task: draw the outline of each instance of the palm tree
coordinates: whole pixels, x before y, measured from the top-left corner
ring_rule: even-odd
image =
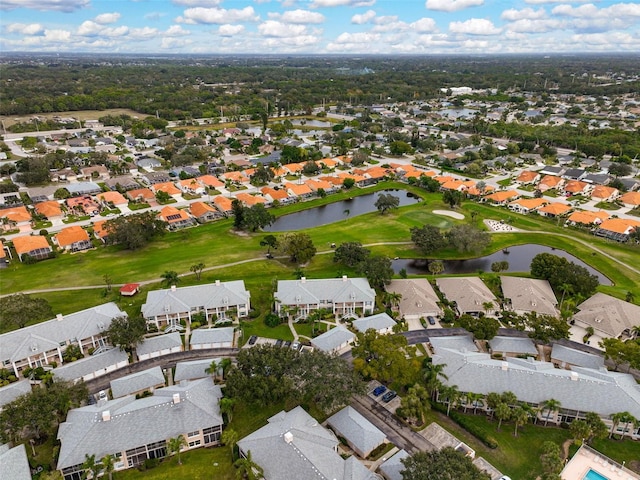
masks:
[[[218,372],[220,366],[216,360],[212,360],[209,366],[205,369],[205,373],[213,376],[214,382],[216,380]]]
[[[395,292],[386,292],[385,297],[385,303],[387,303],[391,308],[396,307],[397,307],[402,298],[402,294]]]
[[[162,284],[169,287],[174,286],[178,284],[180,280],[177,272],[170,270],[166,270],[161,276],[162,280]]]
[[[489,312],[490,311],[496,307],[492,301],[487,301],[489,302],[484,302],[483,301],[482,306],[485,312],[485,314],[488,314]]]
[[[501,394],[501,398],[503,402],[507,404],[509,406],[513,406],[517,404],[517,396],[512,392],[510,391],[506,391]]]
[[[560,401],[553,399],[549,399],[543,403],[544,410],[546,410],[545,420],[544,427],[545,425],[546,427],[552,412],[556,412],[560,410],[561,405]]]
[[[451,406],[457,404],[460,397],[460,393],[458,388],[455,384],[450,386],[446,386],[442,387],[439,393],[439,400],[441,395],[447,404],[447,417],[450,413]]]
[[[635,299],[635,296],[633,292],[629,291],[627,291],[625,299],[626,302],[633,303]]]
[[[228,397],[224,397],[220,399],[219,404],[220,412],[227,415],[228,424],[232,421],[232,415],[235,404],[235,399]]]
[[[484,396],[484,395],[477,393],[468,393],[466,396],[468,403],[470,403],[473,407],[473,413],[476,414],[477,412],[478,404],[480,401]]]
[[[235,446],[238,440],[238,434],[235,430],[231,429],[227,429],[223,431],[221,436],[221,440],[224,445],[229,447],[231,452],[231,458],[233,463],[235,456]]]
[[[444,270],[444,263],[440,260],[434,260],[429,262],[428,267],[429,272],[433,275],[437,275],[443,272]]]
[[[436,398],[437,391],[442,385],[440,378],[447,380],[448,378],[446,374],[445,375],[443,371],[447,364],[433,364],[432,362],[428,362],[424,364],[422,372],[426,387],[430,394],[432,398]]]
[[[562,310],[563,302],[564,302],[564,298],[567,293],[569,293],[573,292],[573,286],[570,284],[564,283],[560,285],[559,284],[558,289],[562,292],[562,296],[560,304],[560,310]]]
[[[112,455],[108,454],[101,458],[101,464],[103,472],[107,474],[109,478],[109,480],[112,480],[113,473],[115,465],[115,457]]]
[[[497,428],[499,432],[501,425],[502,421],[507,420],[511,416],[512,412],[510,407],[504,402],[501,402],[496,405],[495,410],[495,415],[499,422]]]
[[[511,416],[515,423],[514,436],[518,437],[518,427],[523,425],[527,423],[529,416],[526,410],[520,406],[519,406],[512,410]]]
[[[181,458],[181,449],[187,445],[186,440],[182,434],[177,436],[179,437],[170,438],[167,443],[168,449],[170,453],[177,453],[178,459],[178,465],[182,465]]]
[[[232,365],[232,360],[229,358],[224,358],[220,360],[219,365],[218,365],[222,372],[222,379],[224,380],[229,369]]]
[[[190,271],[195,274],[197,282],[198,281],[200,281],[202,272],[205,268],[205,264],[201,262],[195,264],[190,267]]]
[[[632,430],[634,426],[637,425],[638,421],[633,415],[628,412],[624,412],[624,414],[625,414],[621,420],[621,422],[625,422],[625,426],[623,430],[623,436],[628,430],[629,425],[632,424]]]
[[[234,466],[238,469],[236,473],[236,479],[239,480],[245,479],[252,480],[258,480],[264,478],[264,472],[262,468],[252,460],[250,449],[245,456],[240,458],[234,462]]]
[[[628,413],[629,412],[620,412],[613,414],[611,417],[612,422],[612,426],[608,438],[611,439],[614,431],[619,424],[625,417]]]
[[[101,468],[101,464],[96,462],[96,458],[95,454],[91,455],[85,454],[85,460],[82,465],[83,470],[82,475],[82,479],[85,480],[89,478],[93,479],[97,479],[97,475]]]

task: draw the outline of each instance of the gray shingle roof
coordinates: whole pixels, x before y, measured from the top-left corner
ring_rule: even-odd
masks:
[[[533,341],[531,339],[524,337],[517,337],[497,336],[489,341],[490,346],[493,352],[504,352],[520,354],[529,354],[537,357],[538,352]]]
[[[444,372],[449,378],[444,382],[450,385],[457,385],[460,391],[485,394],[496,392],[512,391],[519,400],[537,404],[553,398],[561,402],[562,408],[587,412],[592,411],[604,416],[623,411],[627,411],[637,417],[640,413],[640,387],[631,375],[622,373],[574,367],[572,371],[554,368],[553,363],[513,358],[509,358],[505,361],[491,359],[488,354],[476,352],[462,352],[445,348],[436,348],[436,355],[432,358],[435,364],[445,364]]]
[[[329,300],[335,303],[369,301],[373,302],[375,299],[375,292],[370,286],[368,282],[365,278],[333,278],[329,279],[316,279],[282,280],[278,281],[278,286],[275,295],[276,299],[282,304],[286,305],[305,304],[311,304],[318,303],[322,300]]]
[[[60,378],[64,380],[73,381],[116,364],[123,362],[128,362],[128,355],[116,347],[105,352],[86,357],[71,363],[66,364],[56,368],[53,371],[55,377]]]
[[[211,376],[204,371],[210,366],[213,361],[219,362],[222,358],[208,358],[210,359],[197,360],[177,363],[174,375],[174,380],[176,383],[185,380],[191,380]]]
[[[402,295],[399,305],[400,312],[404,315],[416,315],[421,316],[430,315],[434,313],[439,314],[441,310],[437,303],[439,299],[433,288],[427,279],[397,279],[392,281],[385,289],[389,292],[394,292]]]
[[[148,292],[146,302],[142,307],[142,313],[145,318],[150,318],[161,315],[189,312],[194,308],[202,307],[208,309],[227,307],[239,305],[245,305],[249,303],[250,293],[245,289],[244,280],[215,283],[170,289],[156,290]]]
[[[349,405],[327,419],[327,424],[335,431],[361,452],[368,453],[385,441],[386,435]]]
[[[10,449],[8,444],[2,444],[0,447],[0,478],[11,480],[31,480],[31,472],[27,457],[26,450],[24,444],[20,444]]]
[[[177,332],[172,333],[163,334],[145,339],[143,343],[139,344],[136,348],[137,356],[149,354],[163,350],[167,350],[178,346],[182,347],[181,335]]]
[[[573,319],[584,323],[591,326],[597,331],[601,332],[608,337],[617,337],[626,329],[630,329],[640,324],[640,306],[635,305],[618,299],[599,292],[578,305],[579,312],[574,315]]]
[[[116,379],[110,382],[111,391],[114,398],[122,397],[128,395],[161,385],[164,386],[165,382],[165,378],[159,365],[151,368]]]
[[[1,360],[8,360],[17,361],[58,347],[61,343],[71,340],[88,338],[93,335],[98,335],[104,332],[110,325],[113,318],[126,314],[119,309],[115,303],[111,302],[58,318],[26,327],[0,335],[0,351],[2,355]]]
[[[326,352],[331,352],[338,348],[345,343],[351,341],[355,338],[355,334],[346,329],[345,327],[340,325],[312,339],[311,342],[314,347]]]
[[[5,405],[11,402],[17,398],[31,391],[31,385],[28,379],[12,383],[0,388],[0,409]]]
[[[533,311],[542,314],[557,316],[558,312],[556,308],[557,300],[554,293],[547,280],[505,276],[500,276],[502,289],[505,299],[510,299],[513,310],[520,311]]]
[[[213,426],[222,425],[223,421],[219,409],[219,400],[222,396],[220,387],[213,384],[212,379],[208,378],[182,385],[176,385],[159,389],[151,396],[137,400],[132,396],[115,399],[96,405],[87,406],[71,410],[68,414],[66,421],[60,425],[58,435],[61,445],[58,464],[59,469],[83,463],[86,454],[95,454],[96,458],[166,439],[190,432]],[[110,414],[110,419],[104,422],[102,414],[107,410]],[[179,394],[180,403],[174,403],[173,394]]]
[[[373,329],[379,331],[384,329],[393,328],[397,323],[386,313],[381,313],[376,315],[375,315],[358,319],[353,321],[353,327],[360,332],[364,332],[369,329]]]
[[[449,301],[455,301],[460,313],[471,312],[480,312],[484,311],[483,303],[488,302],[492,302],[497,309],[497,299],[479,277],[451,277],[449,278],[440,278],[436,280],[439,289]]]
[[[598,355],[585,352],[562,345],[554,343],[552,348],[551,359],[563,362],[570,364],[588,368],[597,369],[604,367],[604,358],[602,355]]]
[[[380,466],[380,470],[384,475],[387,480],[402,480],[402,476],[400,472],[404,470],[405,468],[401,461],[401,460],[410,457],[409,453],[403,449],[395,454],[387,460]]]
[[[219,328],[213,328],[209,329],[201,328],[192,331],[190,339],[190,345],[233,342],[234,336],[234,327],[223,327]]]
[[[429,338],[431,344],[436,350],[439,348],[447,348],[458,351],[476,352],[478,349],[473,340],[473,336],[470,334],[464,335],[442,336],[441,337],[431,336]]]
[[[346,461],[335,451],[338,441],[334,434],[323,427],[301,407],[299,406],[288,412],[282,411],[268,419],[268,424],[240,440],[237,445],[244,453],[251,451],[252,459],[263,468],[265,478],[269,480],[313,479],[326,480],[372,480],[376,477],[353,457]]]

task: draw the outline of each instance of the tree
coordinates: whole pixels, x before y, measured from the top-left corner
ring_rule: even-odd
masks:
[[[108,454],[101,458],[100,464],[103,473],[108,475],[109,480],[112,480],[113,476],[113,472],[115,467],[115,458],[112,454]]]
[[[196,264],[195,264],[190,267],[190,271],[195,274],[197,282],[198,281],[200,281],[202,272],[206,266],[205,265],[204,263],[200,262]]]
[[[569,429],[574,440],[578,444],[582,445],[585,439],[589,436],[590,432],[590,428],[586,421],[580,419],[576,419],[569,424]]]
[[[508,270],[509,266],[509,262],[507,261],[497,261],[499,262],[493,262],[491,265],[491,271],[497,273]]]
[[[612,162],[609,167],[608,173],[616,177],[624,177],[630,175],[632,171],[632,166],[625,163],[617,162]]]
[[[276,236],[269,234],[271,235],[266,235],[260,242],[260,246],[264,247],[265,246],[268,248],[267,255],[271,255],[271,249],[277,249],[279,245],[279,242]]]
[[[235,399],[227,397],[224,397],[219,400],[220,411],[222,414],[226,414],[228,422],[229,424],[232,420],[234,407],[235,407]]]
[[[263,204],[259,203],[248,208],[245,207],[242,219],[241,229],[254,232],[270,225],[275,221],[275,216],[268,211]]]
[[[518,435],[518,428],[526,424],[528,420],[529,416],[527,411],[521,406],[516,406],[512,411],[511,417],[514,422],[515,426],[514,431],[514,436],[517,437]]]
[[[535,312],[530,312],[525,315],[525,323],[529,331],[528,336],[542,343],[547,343],[552,340],[565,339],[569,339],[569,334],[570,326],[564,319],[555,317],[550,315],[539,315]]]
[[[423,188],[429,192],[434,193],[440,190],[440,183],[436,180],[431,177],[425,175],[421,175],[419,179],[419,185]]]
[[[382,215],[383,215],[389,210],[398,208],[400,202],[399,198],[393,195],[389,194],[380,194],[375,202],[375,206]]]
[[[365,332],[357,333],[354,345],[351,350],[354,370],[361,374],[365,378],[373,379],[388,383],[395,382],[399,384],[411,384],[417,376],[419,365],[415,357],[415,348],[409,346],[405,337],[398,335],[383,335],[370,328]]]
[[[241,229],[244,224],[244,216],[245,208],[241,201],[234,197],[231,204],[232,209],[232,213],[234,217],[234,227],[237,229]]]
[[[219,368],[222,372],[222,375],[223,381],[226,376],[233,363],[231,359],[227,357],[223,358],[219,361]]]
[[[447,238],[450,245],[461,252],[468,252],[477,253],[483,250],[489,245],[491,241],[489,233],[469,224],[455,225],[447,234]]]
[[[36,323],[52,318],[54,316],[52,308],[46,299],[18,293],[0,298],[0,331],[6,331],[15,328],[24,328],[29,322]]]
[[[608,436],[609,439],[611,439],[615,430],[620,423],[625,417],[628,413],[629,412],[619,412],[612,415],[611,416],[612,426]]]
[[[54,199],[59,200],[67,199],[71,196],[69,190],[63,187],[56,189],[54,193]]]
[[[176,437],[170,438],[167,443],[167,447],[170,454],[177,453],[178,459],[178,465],[182,465],[181,458],[181,452],[182,448],[186,446],[187,442],[182,434],[181,434]]]
[[[410,230],[412,241],[422,254],[428,255],[446,246],[446,240],[440,229],[432,225],[425,225],[421,227],[412,227]]]
[[[433,275],[437,275],[443,272],[445,268],[444,267],[444,262],[440,260],[433,260],[429,262],[428,267],[429,273]]]
[[[464,195],[462,192],[455,190],[444,190],[442,197],[443,202],[447,204],[452,208],[459,206],[462,202]]]
[[[573,292],[574,295],[580,294],[585,298],[591,296],[595,291],[599,283],[597,276],[590,274],[586,268],[569,261],[565,258],[546,253],[542,253],[535,256],[532,260],[530,267],[531,275],[536,278],[540,278],[548,280],[552,288],[556,291],[560,290],[561,285]]]
[[[214,383],[217,378],[218,373],[219,369],[219,365],[217,361],[214,359],[205,370],[206,375],[212,375],[214,381]]]
[[[168,287],[172,286],[176,286],[179,282],[180,280],[179,276],[177,272],[172,270],[166,270],[162,275],[161,273],[162,283],[163,285]]]
[[[346,177],[343,181],[343,188],[347,190],[351,189],[355,184],[355,179],[354,179],[350,177]]]
[[[107,233],[106,241],[110,244],[118,244],[129,250],[136,250],[141,248],[154,239],[162,235],[166,232],[166,222],[158,219],[155,212],[144,212],[142,213],[127,215],[122,215],[109,220],[105,224],[105,230]]]
[[[138,343],[143,343],[146,332],[146,322],[144,318],[138,317],[118,316],[113,319],[109,327],[106,331],[106,335],[110,343],[131,354],[135,360],[135,349]]]
[[[389,284],[394,274],[391,259],[385,256],[370,256],[358,264],[356,268],[357,272],[364,275],[370,283],[372,287],[379,289],[383,289],[385,285]]]
[[[559,445],[551,441],[545,441],[542,445],[542,450],[543,452],[540,457],[543,473],[542,480],[552,480],[559,479],[559,475],[564,466],[561,449]]]
[[[495,337],[501,324],[494,318],[485,316],[477,318],[467,314],[462,314],[455,322],[456,325],[472,333],[477,340],[490,340]]]
[[[457,451],[451,447],[446,447],[442,449],[429,452],[418,452],[413,455],[402,460],[405,469],[400,471],[403,480],[424,480],[428,479],[447,480],[489,480],[489,475],[481,471],[473,464],[471,459],[467,457],[461,452]]]
[[[421,373],[426,386],[432,398],[436,398],[439,394],[439,390],[443,385],[442,380],[447,380],[448,378],[444,371],[446,364],[434,364],[430,360],[423,363],[423,367]]]
[[[334,263],[340,263],[349,267],[354,267],[367,259],[371,251],[363,247],[361,243],[357,242],[344,242],[336,248],[333,259]]]
[[[101,468],[101,464],[96,461],[96,454],[91,455],[85,454],[85,460],[82,465],[83,471],[81,476],[83,480],[91,478],[91,479],[96,480]]]
[[[498,425],[497,430],[500,430],[501,425],[503,421],[508,420],[511,416],[511,408],[507,404],[503,402],[499,402],[494,409],[494,414],[498,421]]]
[[[620,423],[624,423],[625,424],[621,438],[625,433],[630,432],[629,428],[630,424],[634,426],[638,424],[638,419],[636,419],[633,415],[628,412],[623,412],[622,418],[620,419]]]
[[[552,413],[556,413],[560,410],[561,404],[559,400],[553,399],[548,399],[543,403],[543,407],[546,412],[545,417],[545,421],[544,425],[546,426]]]
[[[289,233],[283,237],[280,243],[280,247],[283,252],[289,256],[289,260],[293,263],[300,264],[304,264],[313,258],[317,251],[310,236],[305,233]]]
[[[401,406],[400,408],[403,418],[414,419],[417,425],[423,425],[425,412],[430,410],[429,395],[426,389],[417,382],[415,385],[409,388],[406,395],[401,400]]]
[[[447,416],[449,416],[451,407],[456,404],[460,398],[461,394],[457,386],[455,385],[448,386],[441,386],[438,395],[438,401],[447,403]]]
[[[590,430],[587,441],[589,443],[594,439],[600,439],[606,437],[608,432],[608,429],[606,425],[598,414],[593,412],[587,412],[585,416],[585,422],[589,425]]]
[[[252,460],[251,452],[250,450],[246,452],[246,456],[238,459],[234,462],[234,467],[237,467],[236,478],[238,480],[246,479],[249,480],[258,480],[264,478],[264,472],[262,468]]]
[[[232,463],[235,458],[235,447],[239,438],[238,434],[234,429],[226,428],[222,433],[221,438],[221,442],[226,446],[230,448]]]

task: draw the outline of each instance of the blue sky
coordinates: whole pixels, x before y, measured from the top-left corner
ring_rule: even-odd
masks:
[[[608,0],[337,0],[0,0],[0,51],[138,53],[195,53],[200,54],[273,53],[400,54],[606,52],[640,52],[640,1],[619,2]]]

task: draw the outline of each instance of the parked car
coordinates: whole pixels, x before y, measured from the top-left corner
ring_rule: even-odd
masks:
[[[277,347],[281,347],[284,342],[282,339],[277,339],[275,343],[276,348]]]
[[[296,341],[295,341],[291,344],[291,348],[295,350],[299,350],[301,346],[300,342]]]
[[[391,390],[389,391],[383,395],[382,400],[384,402],[388,402],[395,398],[397,395],[397,393],[395,391]]]
[[[373,390],[373,395],[377,397],[384,393],[387,389],[386,386],[382,385],[380,385]]]
[[[250,345],[254,345],[256,342],[258,337],[255,335],[251,335],[248,341],[249,346]]]
[[[428,323],[433,326],[436,325],[436,321],[434,317],[432,316],[428,316],[427,319]]]
[[[292,342],[290,341],[285,341],[283,345],[283,348],[288,348],[290,347]]]

